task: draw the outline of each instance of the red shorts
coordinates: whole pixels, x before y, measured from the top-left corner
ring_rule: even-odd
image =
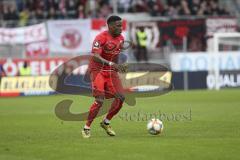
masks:
[[[115,71],[93,71],[89,74],[91,75],[92,87],[93,96],[95,97],[99,96],[103,96],[106,98],[112,98],[117,94],[123,94],[123,89],[121,81],[117,72]]]

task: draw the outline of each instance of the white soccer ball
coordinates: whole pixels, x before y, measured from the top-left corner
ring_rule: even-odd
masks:
[[[163,129],[163,122],[161,120],[154,118],[150,120],[147,125],[147,129],[149,133],[153,135],[157,135],[161,133],[162,133]]]

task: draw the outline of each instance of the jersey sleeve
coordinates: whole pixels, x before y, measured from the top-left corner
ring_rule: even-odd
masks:
[[[94,41],[93,40],[92,50],[92,54],[100,54],[101,55],[103,51],[103,46],[105,43],[105,37],[103,35],[99,35],[97,36],[96,37]]]

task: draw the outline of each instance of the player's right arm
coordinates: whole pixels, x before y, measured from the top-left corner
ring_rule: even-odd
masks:
[[[109,61],[105,59],[101,56],[103,52],[103,48],[105,44],[105,40],[106,41],[104,36],[98,35],[95,39],[93,43],[92,54],[93,52],[93,60],[96,62],[101,63],[105,65],[108,65],[113,67],[119,71],[122,72],[126,72],[126,66],[117,64],[111,61]]]

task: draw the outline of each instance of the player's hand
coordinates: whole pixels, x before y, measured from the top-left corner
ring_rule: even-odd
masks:
[[[126,64],[118,64],[118,71],[121,73],[126,73],[128,69],[128,65]]]
[[[117,64],[112,62],[111,61],[109,65],[116,69],[118,69],[116,70],[120,72],[123,73],[127,72],[128,68],[128,65],[126,64]]]
[[[112,65],[117,71],[121,72],[121,66],[119,64],[113,63]]]
[[[122,64],[121,63],[122,68],[122,72],[125,73],[128,71],[128,64],[126,63]]]

